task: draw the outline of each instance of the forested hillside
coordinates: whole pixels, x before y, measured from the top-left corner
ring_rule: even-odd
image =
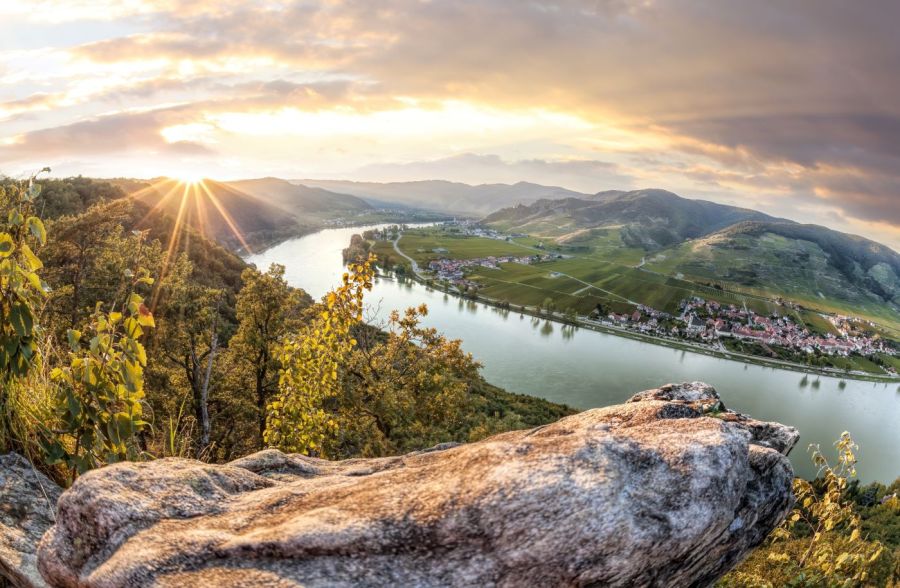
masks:
[[[229,186],[251,195],[268,204],[275,205],[300,218],[325,220],[344,214],[352,214],[369,211],[373,208],[370,204],[354,196],[333,192],[320,188],[312,188],[276,178],[265,178],[226,182]]]
[[[397,318],[398,335],[378,332],[326,301],[316,304],[302,291],[286,284],[281,266],[255,269],[187,224],[106,182],[81,178],[25,183],[3,179],[0,195],[2,254],[4,271],[25,278],[2,278],[18,290],[2,290],[4,319],[0,411],[0,451],[19,451],[63,483],[89,469],[121,459],[146,459],[169,455],[196,456],[209,461],[226,461],[268,445],[283,446],[269,433],[282,424],[321,442],[302,446],[305,453],[331,457],[387,455],[449,441],[467,441],[499,431],[551,422],[572,410],[542,400],[510,394],[487,384],[479,375],[479,366],[453,342],[417,324],[423,308]],[[322,316],[343,317],[345,354],[335,366],[336,383],[312,405],[306,396],[290,401],[285,395],[297,388],[278,379],[292,346],[321,346]],[[302,406],[329,417],[323,422],[303,420],[304,411],[282,413],[289,406]],[[363,287],[372,276],[360,273]]]
[[[162,212],[174,219],[189,226],[202,235],[218,242],[233,250],[244,252],[290,237],[313,231],[319,226],[318,219],[301,219],[269,201],[244,192],[230,185],[210,180],[186,183],[171,179],[161,179],[148,182],[129,182],[127,186],[130,197],[148,205],[155,213]]]

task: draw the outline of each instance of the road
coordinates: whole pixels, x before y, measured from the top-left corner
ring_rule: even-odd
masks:
[[[579,295],[589,289],[595,289],[615,297],[635,306],[641,304],[613,292],[604,289],[565,273],[559,272],[554,272],[557,274],[571,279],[584,285],[585,287],[578,290],[572,293],[573,297]]]
[[[412,258],[400,250],[398,243],[402,235],[401,231],[393,241],[392,240],[393,247],[396,253],[410,262],[413,271],[416,276],[420,278],[425,279],[421,271],[417,262]]]

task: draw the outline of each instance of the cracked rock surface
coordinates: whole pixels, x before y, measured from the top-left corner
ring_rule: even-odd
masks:
[[[49,585],[64,587],[179,586],[573,586],[706,586],[740,561],[778,525],[792,506],[792,469],[786,455],[799,438],[795,429],[774,423],[762,423],[726,410],[715,391],[703,383],[670,385],[636,395],[625,404],[587,411],[532,430],[504,433],[473,444],[444,446],[399,457],[331,462],[269,449],[221,466],[174,458],[142,463],[115,464],[82,476],[58,501],[57,521],[39,543],[38,566]]]

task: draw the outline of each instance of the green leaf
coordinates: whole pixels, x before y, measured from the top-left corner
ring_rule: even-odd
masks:
[[[8,257],[12,254],[15,249],[15,243],[12,237],[7,233],[0,233],[0,258],[4,258]]]
[[[39,218],[32,216],[27,219],[26,224],[33,237],[42,245],[46,244],[46,231],[42,222]]]
[[[23,337],[30,336],[33,328],[33,317],[31,311],[28,307],[21,304],[13,304],[10,309],[9,318],[10,323],[18,336]]]
[[[70,347],[73,352],[76,352],[80,350],[80,345],[81,333],[79,330],[71,329],[67,333],[68,342]]]
[[[46,294],[44,289],[44,285],[37,274],[33,272],[22,272],[22,273],[33,288],[42,294]]]
[[[18,210],[14,209],[9,211],[8,218],[8,223],[13,226],[20,226],[24,222],[24,218],[22,214]]]

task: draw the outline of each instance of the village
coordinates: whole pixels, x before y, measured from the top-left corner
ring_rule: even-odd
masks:
[[[846,357],[853,353],[866,356],[878,353],[896,355],[896,350],[882,339],[858,333],[852,326],[853,317],[827,315],[825,318],[833,324],[837,333],[820,334],[812,332],[786,315],[763,316],[743,306],[727,305],[695,296],[681,301],[679,305],[680,313],[675,315],[641,304],[630,314],[608,313],[603,316],[596,310],[585,319],[589,322],[627,328],[652,336],[699,340],[712,345],[724,339],[731,339],[756,343],[764,347],[776,346],[804,354],[820,354]],[[458,259],[442,258],[430,261],[428,267],[436,279],[454,285],[462,292],[480,285],[466,278],[466,273],[475,268],[500,269],[500,264],[513,263],[528,265],[566,257],[558,254],[534,254],[517,256],[492,256],[470,259]],[[466,227],[475,235],[497,239],[506,239],[507,235],[475,227]],[[437,248],[432,251],[438,254],[449,253],[446,249]],[[793,303],[784,306],[795,308]]]
[[[681,312],[678,317],[640,304],[631,315],[610,312],[606,318],[610,323],[635,329],[648,334],[698,339],[710,343],[725,338],[748,341],[765,346],[778,346],[808,355],[817,352],[827,355],[848,356],[852,353],[867,356],[875,353],[896,354],[896,350],[880,338],[856,333],[851,324],[851,317],[833,316],[825,317],[835,326],[839,336],[830,333],[826,335],[813,333],[787,316],[779,315],[764,316],[733,304],[725,305],[698,297],[692,297],[681,302],[679,306]]]
[[[836,333],[822,334],[814,333],[788,316],[775,314],[766,317],[746,308],[732,304],[726,305],[694,296],[679,303],[680,314],[675,315],[641,304],[630,314],[609,313],[602,317],[597,310],[585,319],[590,322],[634,330],[647,335],[673,338],[694,339],[713,345],[726,338],[756,343],[764,347],[775,346],[805,354],[819,354],[848,357],[851,353],[867,356],[877,353],[896,355],[896,350],[880,338],[858,333],[852,328],[852,317],[830,316],[825,317],[835,326]],[[513,256],[493,256],[471,259],[455,259],[443,258],[430,261],[427,267],[437,279],[454,285],[462,292],[479,285],[466,278],[466,273],[474,268],[500,269],[500,264],[515,263],[527,265],[557,259],[558,254]],[[433,253],[448,253],[438,247]]]
[[[443,258],[430,261],[427,268],[434,273],[436,279],[448,282],[457,286],[464,281],[465,271],[472,268],[479,267],[490,269],[500,269],[499,264],[508,263],[515,263],[527,265],[564,257],[558,254],[545,254],[536,255],[508,256],[493,256],[471,259],[453,259]],[[434,253],[447,253],[445,249],[438,248],[433,250]]]

